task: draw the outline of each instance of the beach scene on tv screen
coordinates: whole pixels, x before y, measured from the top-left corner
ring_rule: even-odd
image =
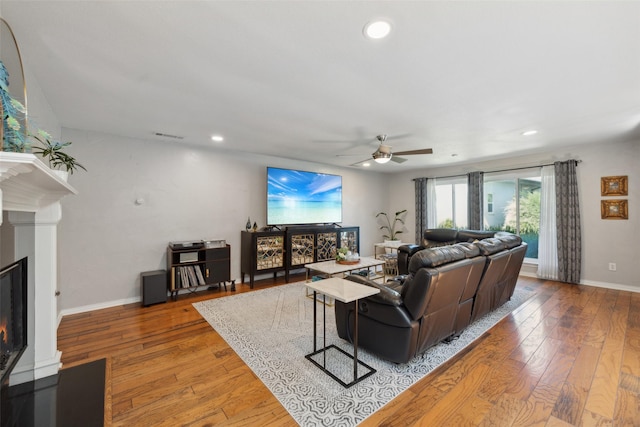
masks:
[[[300,224],[333,223],[342,222],[342,176],[275,168],[268,168],[268,180],[267,191],[268,195],[267,208],[267,221],[269,225]]]

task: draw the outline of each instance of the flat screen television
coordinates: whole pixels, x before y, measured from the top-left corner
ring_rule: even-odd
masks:
[[[271,226],[331,223],[342,223],[342,176],[336,175],[296,170],[267,167],[267,224]]]

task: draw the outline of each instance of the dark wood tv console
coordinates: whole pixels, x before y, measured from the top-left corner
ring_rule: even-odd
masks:
[[[278,272],[285,271],[285,281],[289,282],[289,274],[291,270],[303,269],[305,264],[335,259],[337,248],[346,247],[352,251],[359,252],[359,227],[317,226],[292,226],[276,231],[242,231],[241,240],[241,279],[244,284],[245,274],[249,275],[251,289],[254,285],[255,274],[273,273],[275,278]]]

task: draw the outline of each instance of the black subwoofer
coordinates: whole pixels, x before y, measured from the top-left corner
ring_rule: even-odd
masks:
[[[163,303],[167,301],[167,274],[166,270],[157,270],[155,271],[150,271],[141,273],[142,301],[143,306],[147,306],[158,303]]]

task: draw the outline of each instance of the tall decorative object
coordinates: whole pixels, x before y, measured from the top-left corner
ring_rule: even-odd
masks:
[[[0,17],[0,38],[2,45],[0,52],[0,107],[2,122],[0,129],[0,151],[23,152],[28,151],[27,103],[26,86],[20,52],[13,31],[5,20]],[[11,88],[8,81],[11,76]]]
[[[254,232],[257,231],[257,224],[255,221],[253,224],[253,228],[252,228]]]
[[[248,217],[245,227],[246,231],[249,231],[251,228],[251,224],[250,217]]]
[[[24,152],[26,145],[26,132],[20,121],[24,122],[26,111],[22,103],[12,97],[9,91],[9,75],[4,63],[0,59],[0,112],[2,115],[2,129],[0,132],[1,139],[0,146],[1,151]]]

